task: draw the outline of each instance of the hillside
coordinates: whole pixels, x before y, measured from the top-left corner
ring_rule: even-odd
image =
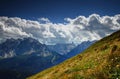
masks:
[[[99,41],[95,43],[87,49],[82,53],[74,57],[73,57],[58,65],[43,71],[39,73],[28,78],[29,79],[119,79],[120,77],[120,31],[118,31],[109,36],[104,38]]]

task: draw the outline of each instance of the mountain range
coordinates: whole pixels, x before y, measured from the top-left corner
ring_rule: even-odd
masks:
[[[35,39],[31,38],[15,39],[11,39],[13,38],[9,39],[8,39],[4,42],[0,44],[0,78],[9,79],[9,78],[14,79],[23,79],[27,77],[37,73],[45,69],[50,68],[50,67],[58,64],[71,57],[76,55],[84,50],[94,42],[87,41],[80,44],[76,46],[74,43],[67,44],[63,44],[49,45],[42,44]]]
[[[59,44],[51,45],[47,45],[49,49],[50,49],[57,52],[62,55],[65,55],[69,53],[67,52],[69,52],[77,46],[73,43],[67,43],[69,44],[65,43],[61,44],[63,43],[57,43]]]
[[[96,41],[85,41],[79,44],[65,55],[67,58],[70,58],[82,52],[86,49],[92,44]]]
[[[47,46],[38,42],[37,40],[30,38],[26,38],[22,39],[11,39],[5,40],[7,41],[1,44],[0,45],[0,58],[1,56],[0,61],[0,78],[3,79],[21,79],[36,73],[50,67],[59,63],[63,61],[65,58],[59,54],[47,48]]]

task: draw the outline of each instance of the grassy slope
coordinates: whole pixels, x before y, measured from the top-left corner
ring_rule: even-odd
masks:
[[[120,78],[120,31],[118,31],[107,37],[97,42],[91,46],[86,50],[82,53],[74,57],[69,59],[62,63],[58,65],[43,71],[39,73],[28,78],[29,79],[109,79],[107,78],[113,79]]]

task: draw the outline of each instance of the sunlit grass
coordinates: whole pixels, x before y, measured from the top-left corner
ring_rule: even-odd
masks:
[[[30,79],[119,79],[120,77],[120,31],[118,31],[110,36],[106,37],[103,39],[97,42],[91,46],[82,53],[73,57],[58,65],[43,71],[42,72],[35,75],[29,78]]]

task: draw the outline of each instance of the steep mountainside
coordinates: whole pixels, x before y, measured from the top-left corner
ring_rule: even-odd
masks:
[[[28,76],[32,75],[43,70],[59,63],[63,61],[64,59],[64,57],[57,53],[48,49],[46,45],[40,43],[36,40],[31,38],[25,38],[23,39],[9,39],[5,42],[1,44],[0,45],[0,57],[1,55],[0,64],[0,79],[23,79]]]
[[[76,46],[76,47],[66,54],[66,58],[67,56],[69,58],[74,56],[80,53],[86,49],[92,44],[96,41],[85,41],[80,44]]]
[[[52,45],[48,45],[48,48],[57,52],[62,55],[65,55],[77,46],[73,43],[69,43],[67,44],[60,44]]]
[[[22,55],[27,55],[32,54],[38,52],[39,52],[42,56],[44,51],[44,54],[49,54],[47,53],[51,52],[47,47],[46,45],[40,43],[36,40],[31,38],[25,38],[23,39],[8,39],[3,43],[0,44],[0,57],[3,58],[8,58],[17,56]]]
[[[92,45],[82,53],[74,57],[69,59],[62,63],[58,65],[43,71],[33,76],[28,78],[29,79],[119,79],[120,77],[120,31],[118,31],[109,36],[104,38],[97,42]]]

